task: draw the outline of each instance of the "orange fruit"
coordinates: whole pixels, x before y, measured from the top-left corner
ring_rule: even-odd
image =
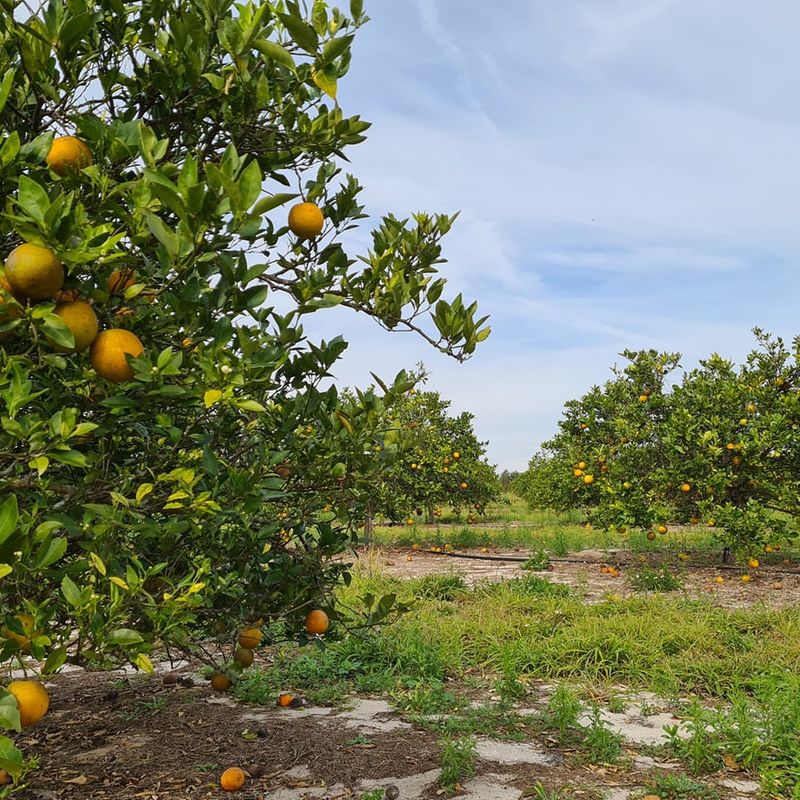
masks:
[[[315,609],[308,614],[305,621],[305,628],[308,633],[312,635],[322,635],[328,630],[330,623],[329,617],[323,610]]]
[[[44,299],[52,296],[63,287],[64,279],[64,271],[62,263],[56,254],[48,248],[28,243],[24,243],[15,248],[8,256],[5,263],[5,276],[12,293],[19,297],[34,299]]]
[[[73,348],[56,347],[63,352],[81,352],[91,345],[99,333],[99,323],[96,315],[91,306],[83,301],[64,302],[56,306],[55,312],[72,332],[74,340]]]
[[[93,163],[92,153],[88,146],[78,138],[71,136],[64,136],[55,138],[45,159],[48,167],[57,174],[62,176],[68,173],[79,171]]]
[[[650,530],[651,531],[648,531],[646,535],[647,539],[651,541],[655,540],[656,536],[656,534],[654,531]]]
[[[466,482],[462,482],[459,487],[462,491],[467,489],[468,488],[468,484]]]
[[[750,558],[748,561],[748,566],[752,569],[756,569],[758,568],[760,564],[757,558]]]
[[[19,621],[24,633],[20,634],[9,628],[3,628],[2,633],[6,638],[11,639],[17,642],[21,651],[25,653],[29,653],[32,639],[39,635],[39,632],[35,630],[33,617],[29,614],[25,613],[15,614],[15,619]]]
[[[460,452],[456,451],[452,453],[453,459],[457,460],[460,459]]]
[[[245,772],[240,768],[236,767],[232,767],[225,770],[220,777],[220,785],[223,790],[228,791],[237,791],[244,786],[246,779]]]
[[[682,492],[687,493],[691,491],[691,485],[687,483],[683,483],[680,488]]]
[[[294,699],[294,696],[290,693],[284,692],[279,695],[277,702],[280,707],[286,708],[290,706]]]
[[[4,769],[0,769],[0,785],[8,785],[12,783],[12,779],[8,772]]]
[[[657,529],[659,534],[666,534],[668,531],[668,527],[664,524],[660,524]]]
[[[648,395],[644,394],[641,394],[639,397],[639,401],[643,403],[648,401]]]
[[[582,461],[577,464],[577,468],[581,470],[585,470],[587,466],[586,462]]]
[[[741,576],[741,581],[744,583],[749,583],[752,579],[751,575],[745,574]]]
[[[252,665],[254,661],[254,654],[252,649],[243,647],[238,647],[234,654],[234,660],[243,667],[248,667]]]
[[[220,692],[224,692],[231,688],[232,682],[228,676],[222,673],[218,672],[211,677],[211,685],[214,690]]]
[[[724,583],[724,579],[722,576],[718,576],[716,577],[715,578],[715,583],[720,584]]]
[[[589,474],[585,475],[584,474],[583,480],[584,484],[589,485],[593,483],[594,479],[593,475]]]
[[[144,349],[141,341],[136,335],[125,329],[109,329],[98,334],[92,345],[90,357],[92,366],[100,377],[115,383],[131,380],[134,374],[133,370],[127,360],[127,355],[137,357],[143,353]]]
[[[263,638],[263,633],[259,627],[252,626],[242,630],[238,638],[238,643],[240,647],[250,649],[252,650],[260,644]]]
[[[289,212],[288,223],[290,230],[301,239],[312,239],[316,237],[321,233],[324,226],[324,218],[322,212],[318,206],[313,203],[307,202],[302,202],[292,207]]]
[[[33,680],[17,680],[11,682],[6,688],[16,698],[22,727],[27,727],[36,723],[47,713],[49,706],[49,696],[47,691],[40,682]]]
[[[109,294],[123,294],[125,290],[137,282],[136,276],[132,269],[124,269],[122,270],[114,270],[110,275],[107,281],[107,287]]]

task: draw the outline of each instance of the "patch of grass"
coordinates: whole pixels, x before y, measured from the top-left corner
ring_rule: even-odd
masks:
[[[585,730],[585,734],[582,745],[586,758],[593,764],[617,764],[622,753],[622,747],[623,739],[621,735],[610,730],[605,724],[600,707],[595,704],[592,708],[589,726]]]
[[[661,800],[719,800],[720,796],[719,790],[682,774],[664,773],[650,777],[645,786],[645,794],[657,795]]]
[[[405,583],[404,592],[410,594],[413,598],[433,599],[447,601],[454,601],[467,587],[462,576],[457,574],[427,574],[418,578],[410,579]]]
[[[578,721],[582,708],[580,701],[574,691],[565,685],[561,685],[556,690],[548,702],[542,721],[543,725],[548,729],[556,731],[562,744],[574,739],[578,726]]]
[[[528,559],[522,564],[521,569],[534,572],[539,571],[546,571],[550,565],[550,557],[548,552],[542,548],[531,553]]]
[[[569,796],[566,789],[555,789],[547,790],[539,781],[531,786],[526,788],[522,796],[534,800],[566,800]]]
[[[439,781],[442,788],[449,793],[455,793],[464,782],[475,775],[476,740],[472,737],[463,737],[459,738],[443,737],[440,743],[441,751],[441,771]]]
[[[629,575],[628,580],[628,585],[633,589],[637,591],[674,591],[683,588],[683,582],[681,578],[670,570],[668,566],[664,565],[659,568],[644,567]]]

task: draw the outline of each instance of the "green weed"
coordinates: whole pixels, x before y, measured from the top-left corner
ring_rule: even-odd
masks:
[[[718,800],[721,796],[717,789],[684,775],[668,773],[652,776],[645,785],[645,793],[657,796],[662,800]]]
[[[683,584],[682,580],[670,570],[668,566],[664,565],[657,569],[645,567],[630,575],[628,579],[628,585],[633,589],[637,591],[673,591],[682,588]]]
[[[441,771],[439,781],[442,788],[449,793],[456,792],[464,782],[475,775],[476,740],[472,737],[465,737],[459,738],[443,737],[440,743],[441,751]]]

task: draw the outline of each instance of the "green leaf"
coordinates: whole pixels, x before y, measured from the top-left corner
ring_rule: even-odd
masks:
[[[170,256],[174,258],[178,254],[179,248],[179,241],[177,235],[167,227],[161,219],[151,212],[145,210],[144,213],[145,220],[151,232],[164,246]]]
[[[143,642],[143,637],[135,630],[127,628],[118,628],[111,632],[107,638],[110,643],[122,646],[129,646]]]
[[[40,224],[44,223],[45,214],[50,207],[51,203],[48,195],[44,188],[38,183],[24,174],[19,178],[18,204],[25,213]]]
[[[61,647],[52,651],[48,656],[42,668],[42,673],[46,675],[55,673],[65,662],[67,657],[67,647]]]
[[[351,18],[355,21],[359,21],[363,15],[364,5],[363,0],[350,0],[350,12]]]
[[[0,580],[4,577],[13,572],[13,568],[10,564],[0,563]]]
[[[21,752],[8,737],[0,736],[0,768],[5,769],[16,781],[23,773],[23,756]]]
[[[102,559],[94,552],[90,552],[89,555],[92,562],[95,568],[101,575],[106,576],[107,572],[106,567]]]
[[[21,730],[21,726],[17,701],[15,696],[4,687],[0,688],[0,728],[13,730],[18,732]]]
[[[261,192],[263,177],[261,169],[257,161],[254,158],[242,172],[239,178],[238,185],[243,210],[244,209],[249,209],[257,199]]]
[[[264,412],[266,411],[265,407],[256,401],[251,399],[245,399],[241,400],[237,400],[236,405],[241,409],[253,412]]]
[[[68,543],[67,539],[62,536],[51,541],[46,549],[41,549],[36,558],[36,564],[37,568],[42,569],[46,568],[62,558],[66,551]]]
[[[295,193],[278,193],[273,195],[265,197],[258,201],[251,211],[255,215],[262,215],[300,196]]]
[[[74,450],[57,451],[50,451],[49,456],[56,461],[71,466],[81,468],[85,468],[87,465],[87,460],[85,454],[79,451]]]
[[[335,71],[329,67],[318,70],[313,70],[312,75],[315,84],[326,94],[335,100],[337,95],[337,79]]]
[[[49,313],[42,319],[41,326],[42,332],[50,343],[67,350],[71,350],[75,344],[74,336],[71,330],[57,314],[53,313]]]
[[[72,579],[65,575],[61,583],[61,587],[62,593],[67,601],[74,607],[78,607],[81,602],[81,592]]]
[[[0,113],[4,109],[12,87],[16,73],[14,69],[8,69],[5,74],[1,84],[0,82]]]
[[[152,492],[154,487],[152,483],[142,483],[138,488],[136,494],[136,503],[140,504],[147,495]]]
[[[293,58],[289,51],[282,46],[274,42],[264,39],[257,39],[254,44],[255,48],[266,58],[279,63],[296,73],[296,66]]]
[[[28,463],[28,467],[37,471],[40,478],[48,468],[51,460],[45,456],[40,456],[30,460]]]
[[[319,42],[317,34],[312,27],[299,18],[292,15],[278,13],[278,17],[292,38],[298,45],[311,54],[316,54]]]
[[[0,507],[0,544],[6,541],[16,528],[18,520],[18,504],[16,495],[12,495],[6,499]]]
[[[332,63],[338,57],[347,50],[354,40],[353,34],[329,40],[324,46],[322,56],[319,62],[320,66],[326,66]]]

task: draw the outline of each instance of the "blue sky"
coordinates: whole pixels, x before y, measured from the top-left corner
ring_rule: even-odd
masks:
[[[374,124],[367,143],[349,152],[353,171],[365,185],[364,200],[373,219],[389,211],[405,217],[416,210],[462,212],[444,247],[450,284],[492,315],[493,334],[466,365],[458,365],[410,336],[385,334],[368,321],[335,312],[306,326],[313,335],[343,333],[352,345],[335,373],[344,384],[368,384],[370,369],[387,376],[423,360],[433,375],[429,384],[453,402],[453,409],[475,412],[477,434],[490,442],[489,458],[501,467],[522,468],[541,442],[554,432],[564,402],[607,378],[622,349],[651,347],[683,353],[686,367],[714,351],[740,360],[751,347],[753,325],[790,338],[797,333],[800,173],[798,169],[800,57],[796,44],[800,5],[789,0],[760,4],[736,0],[505,0],[497,4],[478,0],[374,0],[366,5],[372,20],[356,39],[352,70],[339,91],[345,113],[360,114]]]

